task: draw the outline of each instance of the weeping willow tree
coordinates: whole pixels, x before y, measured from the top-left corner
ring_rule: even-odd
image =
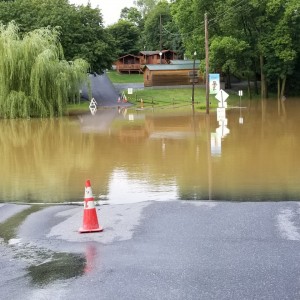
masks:
[[[46,28],[38,29],[27,34],[20,39],[18,26],[13,21],[6,26],[0,24],[0,117],[5,118],[53,117],[54,116],[62,116],[69,100],[80,97],[79,93],[79,89],[87,77],[88,64],[85,60],[79,59],[69,62],[64,60],[62,48],[59,42],[58,31],[54,29]]]

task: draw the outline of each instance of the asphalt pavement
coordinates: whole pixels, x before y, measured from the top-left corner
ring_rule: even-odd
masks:
[[[91,93],[91,97],[95,99],[97,103],[97,106],[105,107],[120,106],[130,106],[131,104],[127,102],[119,101],[121,95],[121,91],[127,88],[132,86],[136,87],[136,84],[116,85],[113,84],[105,73],[100,75],[95,73],[88,75],[88,79],[90,83]],[[82,87],[81,95],[85,99],[90,100],[89,89],[87,85]]]
[[[96,209],[99,222],[104,229],[103,232],[80,234],[78,230],[83,221],[83,206],[62,205],[47,207],[28,215],[10,238],[0,243],[1,256],[0,299],[172,299],[300,299],[300,202],[286,202],[240,203],[205,201],[183,201],[161,202],[148,201],[131,204],[109,205],[100,204]],[[3,204],[0,208],[0,216],[7,211],[20,213],[19,205]],[[0,219],[2,231],[9,219]],[[24,205],[20,210],[25,211],[28,207]]]

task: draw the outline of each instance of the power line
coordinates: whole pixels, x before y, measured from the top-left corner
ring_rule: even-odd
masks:
[[[208,25],[210,26],[217,25],[217,21],[229,15],[232,11],[232,9],[233,9],[241,5],[247,4],[248,2],[248,0],[242,0],[240,1],[234,5],[224,10],[213,18],[208,20]],[[162,26],[162,29],[168,34],[174,36],[185,36],[193,34],[196,28],[195,28],[191,31],[184,33],[173,33],[166,29],[165,26]],[[203,25],[203,27],[205,23],[203,20],[199,25],[199,26]],[[248,11],[251,9],[249,8],[247,11]],[[241,8],[243,8],[242,6]]]
[[[241,0],[241,1],[234,5],[235,6],[230,6],[230,12],[229,9],[222,11],[223,12],[218,14],[220,15],[218,15],[213,18],[209,20],[209,25],[214,22],[218,20],[222,17],[223,18],[230,13],[231,13],[232,9],[236,8],[238,6],[242,3],[245,4],[249,3],[248,0]],[[247,2],[245,3],[242,2]]]

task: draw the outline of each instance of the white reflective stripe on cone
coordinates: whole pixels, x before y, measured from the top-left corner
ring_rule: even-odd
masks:
[[[95,200],[90,200],[92,201],[84,201],[84,209],[94,209],[95,208],[94,201]]]
[[[91,187],[86,187],[85,190],[85,198],[89,198],[93,196],[92,194],[92,190]]]

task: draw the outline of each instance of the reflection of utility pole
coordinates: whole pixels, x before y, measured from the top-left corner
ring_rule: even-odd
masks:
[[[206,116],[206,124],[207,142],[207,162],[208,180],[208,200],[212,200],[212,172],[211,153],[211,141],[210,122],[210,118],[209,114],[207,115]]]
[[[205,57],[206,63],[206,113],[209,114],[209,55],[208,38],[208,26],[207,13],[205,13],[205,53],[206,59]]]

